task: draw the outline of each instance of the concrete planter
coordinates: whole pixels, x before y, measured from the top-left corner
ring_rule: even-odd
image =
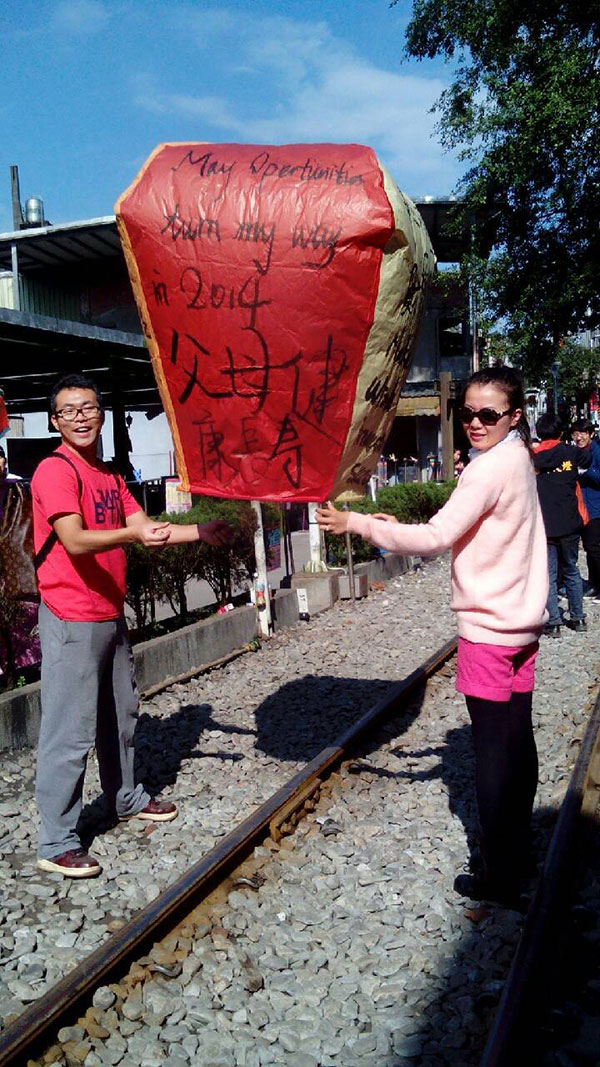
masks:
[[[254,606],[248,605],[220,615],[216,615],[173,632],[133,646],[138,686],[141,694],[200,672],[203,668],[249,645],[258,635],[257,616]],[[40,682],[0,694],[0,752],[35,746],[38,740],[41,717]],[[323,574],[296,574],[292,578],[293,589],[277,591],[271,602],[275,630],[298,623],[299,615],[296,587],[309,589],[311,615],[330,608],[340,595],[338,572]],[[390,554],[373,561],[357,565],[355,569],[356,576],[365,575],[367,584],[376,580],[385,580],[405,572],[412,564],[412,560]],[[365,579],[361,579],[363,589]]]

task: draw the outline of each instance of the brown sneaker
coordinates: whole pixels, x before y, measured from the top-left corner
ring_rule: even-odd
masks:
[[[102,868],[97,860],[86,852],[83,848],[71,850],[59,856],[50,858],[39,858],[36,865],[42,870],[72,878],[84,878],[95,877],[101,873]]]
[[[119,821],[126,821],[133,818],[154,822],[162,822],[170,821],[176,817],[178,813],[177,807],[174,803],[161,801],[156,799],[151,799],[147,805],[141,810],[130,815],[119,816]]]

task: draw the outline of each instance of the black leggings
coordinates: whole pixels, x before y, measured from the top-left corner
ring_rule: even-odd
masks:
[[[476,792],[483,856],[490,880],[503,883],[518,882],[524,874],[529,850],[530,821],[538,779],[538,762],[532,724],[532,693],[513,693],[509,702],[498,702],[467,696],[466,701],[472,725],[476,762]]]
[[[588,566],[589,581],[591,586],[600,594],[600,518],[593,518],[583,527],[582,534],[582,541],[586,554]]]

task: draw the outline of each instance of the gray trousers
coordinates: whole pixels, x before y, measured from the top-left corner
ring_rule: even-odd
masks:
[[[51,858],[82,846],[75,829],[82,809],[82,793],[88,753],[95,743],[98,758],[101,784],[109,809],[120,815],[130,815],[142,809],[150,799],[142,785],[135,785],[133,737],[138,715],[138,698],[133,666],[133,656],[124,618],[99,622],[70,622],[58,619],[43,602],[39,612],[39,626],[42,655],[41,681],[42,711],[36,774],[36,799],[41,821],[38,854],[40,858]]]

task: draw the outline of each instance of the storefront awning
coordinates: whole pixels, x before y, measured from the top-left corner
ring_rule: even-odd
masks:
[[[440,401],[439,396],[413,396],[411,397],[401,397],[398,403],[396,414],[397,417],[417,416],[440,416]]]

